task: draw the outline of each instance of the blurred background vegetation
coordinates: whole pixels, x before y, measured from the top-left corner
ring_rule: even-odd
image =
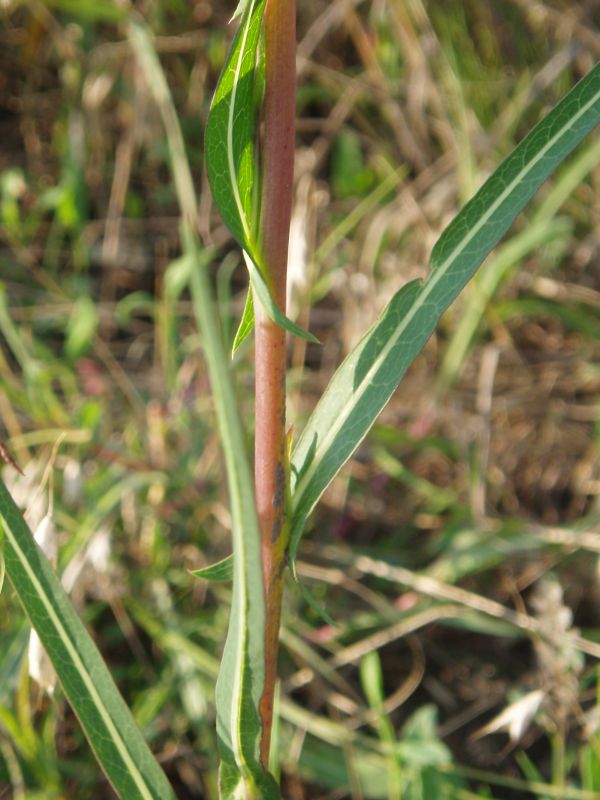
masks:
[[[600,139],[590,138],[547,184],[445,318],[361,450],[327,493],[301,549],[300,576],[338,625],[332,628],[290,584],[283,619],[277,765],[286,799],[600,798],[599,612],[600,492]],[[179,252],[177,207],[162,124],[126,38],[124,19],[134,12],[149,25],[178,110],[200,200],[199,229],[210,254],[225,336],[232,338],[247,282],[239,253],[214,211],[203,165],[203,131],[210,99],[227,50],[235,0],[138,0],[130,4],[85,0],[1,0],[0,21],[0,432],[26,476],[7,466],[2,472],[35,530],[51,505],[60,573],[181,800],[217,797],[213,689],[228,616],[230,586],[196,581],[188,573],[228,554],[230,517],[209,388]],[[298,432],[336,366],[400,285],[424,274],[430,249],[447,223],[511,148],[596,62],[600,53],[600,4],[593,0],[299,0],[297,184],[291,248],[290,312],[322,340],[322,347],[290,343],[290,423]],[[27,666],[37,658],[23,612],[6,584],[0,598],[0,799],[113,798],[60,692],[41,692]],[[250,344],[232,362],[250,438],[252,425],[252,372]]]

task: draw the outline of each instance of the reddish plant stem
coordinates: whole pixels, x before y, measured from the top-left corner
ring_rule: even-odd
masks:
[[[277,664],[285,556],[288,540],[286,520],[286,466],[285,406],[286,332],[269,319],[259,305],[255,302],[255,394],[256,398],[255,485],[257,508],[261,531],[261,548],[266,607],[265,648],[265,683],[260,705],[262,723],[261,760],[268,767]],[[295,63],[296,35],[295,24],[296,0],[267,0],[264,19],[266,80],[263,119],[263,184],[261,208],[260,243],[266,280],[274,301],[285,312],[287,258],[292,202],[295,134]]]

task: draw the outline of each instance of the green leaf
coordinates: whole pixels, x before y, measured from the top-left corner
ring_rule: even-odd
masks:
[[[0,530],[0,593],[1,595],[4,584],[5,572],[5,562],[3,548],[3,537],[1,527]]]
[[[335,140],[331,157],[331,184],[335,196],[341,199],[364,196],[371,190],[377,179],[376,172],[365,164],[360,137],[356,132],[349,128],[342,128]]]
[[[315,344],[320,344],[318,339],[288,318],[273,301],[261,271],[252,261],[248,254],[244,252],[245,261],[249,272],[251,285],[248,291],[241,319],[232,346],[232,356],[251,333],[255,323],[253,293],[253,288],[261,305],[271,320],[290,333]]]
[[[165,299],[171,304],[176,302],[189,284],[191,271],[193,263],[187,255],[183,255],[171,262],[166,269],[164,277],[164,291]]]
[[[175,800],[175,796],[162,770],[148,748],[94,643],[76,614],[55,573],[40,549],[4,484],[0,480],[0,522],[4,538],[4,552],[7,575],[54,666],[66,695],[102,768],[119,797],[135,800]]]
[[[233,42],[220,78],[210,109],[206,132],[206,159],[208,176],[215,202],[226,224],[244,252],[254,299],[258,300],[269,317],[288,332],[317,344],[317,339],[287,318],[274,302],[263,277],[262,262],[256,232],[259,216],[254,157],[256,118],[261,105],[264,86],[264,60],[261,56],[261,26],[266,0],[241,0],[233,17],[241,16],[241,23]],[[242,320],[234,341],[233,352],[251,332],[253,325],[253,310],[251,300],[247,300]]]
[[[149,292],[141,291],[131,292],[116,303],[114,311],[114,317],[116,321],[120,326],[125,327],[130,324],[134,314],[144,314],[151,318],[154,317],[156,307],[154,298]]]
[[[383,676],[379,654],[377,651],[371,651],[363,656],[360,661],[359,671],[362,689],[366,697],[370,708],[378,714],[382,714],[384,709]]]
[[[256,245],[254,231],[256,220],[253,198],[255,165],[254,152],[256,118],[255,97],[255,79],[262,19],[266,0],[242,0],[234,16],[243,16],[221,75],[211,106],[207,123],[205,148],[208,175],[215,202],[225,222],[241,247],[256,257]]]
[[[77,18],[84,20],[94,22],[118,23],[124,19],[127,10],[116,3],[110,2],[105,2],[99,3],[94,0],[45,0],[46,5],[64,13],[72,14]]]
[[[498,287],[511,271],[517,268],[521,261],[529,252],[544,246],[553,241],[568,240],[570,232],[568,221],[549,217],[533,222],[497,249],[495,255],[474,280],[476,289],[457,323],[447,347],[439,371],[439,385],[444,388],[448,387],[453,381],[464,362],[465,356],[489,301]]]
[[[233,552],[233,581],[232,604],[228,632],[216,687],[217,731],[221,761],[219,777],[221,798],[278,800],[279,792],[273,777],[261,766],[259,753],[262,729],[259,707],[264,685],[264,637],[265,615],[260,546],[260,532],[254,496],[252,475],[245,449],[245,438],[239,414],[229,365],[219,331],[207,268],[192,231],[184,228],[184,249],[195,262],[191,275],[192,300],[201,333],[214,396],[220,435],[226,461],[232,518]]]
[[[306,602],[322,619],[328,625],[335,629],[339,627],[339,623],[335,621],[327,611],[324,605],[320,603],[314,595],[307,588],[303,582],[298,582],[298,586]]]
[[[220,561],[206,567],[190,571],[190,573],[196,577],[209,581],[231,581],[233,577],[233,556],[230,555]]]
[[[247,294],[243,312],[234,340],[232,347],[232,357],[237,350],[253,330],[254,326],[254,308],[251,288],[249,288]]]
[[[290,557],[293,567],[299,540],[308,517],[324,490],[359,445],[413,361],[432,333],[442,313],[451,303],[541,184],[575,147],[600,122],[600,64],[594,68],[520,144],[462,210],[438,240],[431,255],[432,273],[422,286],[415,282],[407,285],[394,297],[379,319],[339,368],[310,418],[294,450],[291,461],[292,525]]]
[[[279,308],[270,295],[266,282],[261,271],[256,265],[248,253],[244,250],[244,257],[249,273],[251,286],[253,294],[259,301],[263,309],[271,320],[290,333],[315,344],[320,344],[319,340],[307,331],[288,318]]]

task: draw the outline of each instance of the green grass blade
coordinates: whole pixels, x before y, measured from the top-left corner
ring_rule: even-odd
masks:
[[[259,710],[264,684],[264,638],[265,616],[260,547],[260,532],[255,503],[252,474],[245,448],[245,436],[238,409],[229,362],[221,334],[208,268],[209,262],[197,239],[193,223],[197,216],[195,199],[186,189],[192,180],[188,161],[180,144],[183,140],[165,77],[147,32],[139,25],[131,25],[130,41],[146,73],[146,80],[160,111],[165,126],[174,175],[181,175],[176,182],[177,193],[183,219],[187,221],[182,227],[182,242],[185,255],[192,263],[190,281],[194,313],[200,330],[214,398],[220,437],[226,463],[232,520],[233,546],[233,581],[232,604],[229,627],[216,688],[217,732],[221,757],[220,788],[222,798],[243,798],[247,800],[276,800],[280,796],[275,781],[261,765],[259,756],[262,727]]]
[[[195,570],[190,571],[190,574],[207,581],[231,581],[233,578],[233,557],[231,555],[211,565]]]
[[[66,695],[102,768],[119,797],[134,800],[174,800],[175,796],[163,772],[147,746],[117,688],[98,650],[74,610],[55,573],[36,543],[26,523],[3,483],[0,480],[0,523],[2,528],[6,573],[53,664]]]
[[[98,3],[93,0],[44,0],[45,4],[50,8],[67,14],[71,14],[79,19],[94,22],[100,21],[110,23],[117,23],[123,20],[126,14],[126,10],[118,4],[113,2],[106,2]]]
[[[600,121],[600,67],[599,63],[518,146],[456,217],[437,242],[431,256],[432,273],[423,285],[409,284],[394,297],[377,322],[339,368],[310,418],[292,454],[292,536],[290,552],[292,564],[306,519],[324,490],[362,440],[397,386],[407,369],[432,333],[442,313],[451,303],[541,184],[575,147]]]

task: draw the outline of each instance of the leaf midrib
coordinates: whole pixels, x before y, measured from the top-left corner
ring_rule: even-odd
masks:
[[[237,620],[235,672],[232,689],[232,699],[230,713],[230,730],[234,757],[242,775],[249,767],[244,756],[243,739],[240,722],[243,703],[243,683],[247,652],[247,637],[242,620],[246,618],[247,604],[247,582],[243,565],[238,574],[240,578],[238,584],[239,590],[237,594],[238,609],[231,609]],[[250,231],[239,192],[238,177],[234,158],[233,141],[235,128],[234,124],[238,89],[251,23],[256,0],[246,8],[237,60],[234,71],[227,125],[227,155],[230,181],[245,239],[250,242]],[[239,564],[246,565],[246,557],[243,536],[239,534],[237,543]],[[241,512],[237,520],[241,521],[242,517]]]
[[[246,47],[246,43],[250,28],[253,11],[257,0],[253,0],[246,12],[247,16],[243,27],[237,63],[235,69],[229,109],[227,128],[227,155],[233,193],[243,229],[245,239],[250,243],[250,231],[239,192],[238,180],[233,151],[233,137],[235,126],[234,121],[238,86]]]
[[[414,304],[406,314],[401,324],[397,327],[355,391],[351,394],[352,402],[346,403],[316,449],[310,465],[302,476],[294,493],[294,512],[301,506],[304,494],[309,486],[315,473],[319,469],[322,453],[326,452],[335,440],[346,421],[366,391],[379,369],[395,346],[404,331],[453,263],[485,225],[496,211],[514,190],[544,157],[549,150],[565,135],[565,131],[573,127],[577,122],[600,97],[599,90],[579,110],[576,115],[569,118],[568,122],[558,130],[527,164],[525,170],[519,171],[479,220],[461,240],[441,264],[436,267],[422,287]]]
[[[153,796],[123,740],[89,675],[87,670],[78,652],[49,599],[45,590],[32,569],[27,558],[21,548],[9,522],[4,513],[0,512],[0,516],[5,523],[5,535],[10,538],[12,547],[29,578],[37,596],[41,601],[51,621],[71,659],[110,735],[113,742],[142,796],[148,800],[153,800]]]
[[[238,609],[232,608],[230,614],[237,620],[235,669],[232,690],[232,699],[230,717],[230,728],[234,758],[242,776],[252,770],[246,760],[243,745],[243,734],[240,723],[242,718],[244,675],[246,666],[248,636],[244,622],[247,618],[248,603],[247,590],[248,583],[245,568],[247,561],[245,542],[242,527],[243,513],[242,500],[243,486],[238,482],[238,500],[235,504],[233,519],[237,529],[235,541],[236,558],[234,560],[234,573],[237,568],[235,563],[241,564],[238,575],[233,576],[238,588],[237,597]]]

